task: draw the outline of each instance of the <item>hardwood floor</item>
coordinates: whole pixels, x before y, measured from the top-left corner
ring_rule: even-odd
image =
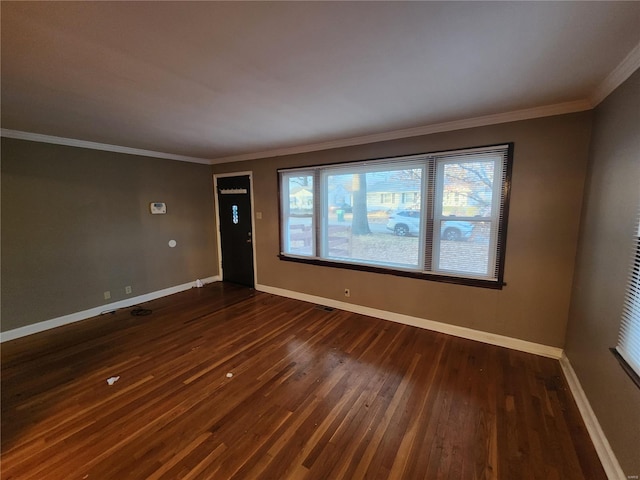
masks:
[[[606,478],[557,361],[337,310],[327,311],[312,305],[219,282],[144,304],[154,312],[144,317],[132,317],[129,309],[2,344],[2,479],[361,479],[408,479],[597,480]],[[105,380],[114,375],[121,378],[110,387]]]

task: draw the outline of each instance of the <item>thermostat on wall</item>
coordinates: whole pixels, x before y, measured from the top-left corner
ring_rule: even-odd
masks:
[[[151,214],[166,214],[166,204],[162,202],[153,202],[151,203],[150,204],[150,210]]]

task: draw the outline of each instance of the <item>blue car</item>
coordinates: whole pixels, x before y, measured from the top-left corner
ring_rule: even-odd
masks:
[[[391,230],[395,235],[399,236],[416,235],[419,233],[420,221],[420,211],[414,210],[401,210],[389,216],[389,221],[387,224],[387,229]],[[471,235],[475,225],[473,222],[457,220],[443,220],[441,224],[441,236],[442,240],[459,241],[467,240]]]

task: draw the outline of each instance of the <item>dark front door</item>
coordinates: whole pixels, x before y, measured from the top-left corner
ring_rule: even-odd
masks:
[[[254,287],[253,257],[253,245],[251,207],[250,180],[248,175],[231,177],[217,177],[217,193],[219,214],[222,261],[222,272],[223,280],[247,286]]]

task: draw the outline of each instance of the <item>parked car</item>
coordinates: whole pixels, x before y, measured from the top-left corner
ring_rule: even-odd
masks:
[[[401,210],[390,215],[387,225],[387,229],[392,230],[396,236],[400,236],[415,235],[419,233],[420,219],[420,211],[412,210]]]
[[[475,225],[475,223],[471,222],[456,220],[447,220],[442,222],[441,227],[441,238],[444,240],[448,240],[459,241],[468,240],[471,235]]]
[[[393,231],[395,235],[399,236],[416,235],[419,233],[420,221],[420,211],[412,210],[402,210],[390,215],[387,225],[387,229]],[[441,239],[446,240],[458,241],[467,240],[470,236],[474,227],[474,223],[465,221],[455,220],[444,220],[441,224]]]

